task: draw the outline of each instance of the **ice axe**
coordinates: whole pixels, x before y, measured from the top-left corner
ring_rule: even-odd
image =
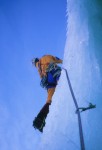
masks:
[[[78,110],[79,111],[82,112],[87,110],[90,109],[96,108],[96,105],[94,105],[91,103],[90,102],[88,107],[80,107],[76,110],[76,114]]]

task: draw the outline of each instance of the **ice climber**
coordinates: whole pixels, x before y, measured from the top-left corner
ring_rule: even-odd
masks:
[[[45,120],[47,116],[47,115],[49,112],[49,106],[51,103],[53,94],[54,94],[56,86],[57,86],[58,81],[61,74],[61,67],[60,67],[56,64],[62,63],[62,60],[57,57],[50,55],[44,55],[44,56],[39,59],[40,58],[34,58],[32,59],[32,63],[38,70],[41,80],[40,85],[47,90],[47,99],[45,104],[38,114],[35,118],[33,122],[33,125],[35,129],[36,127],[39,131],[43,132],[43,128],[45,125]]]

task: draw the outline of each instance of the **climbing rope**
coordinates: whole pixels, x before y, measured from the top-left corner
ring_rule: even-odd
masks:
[[[78,119],[79,130],[80,140],[81,150],[85,150],[84,138],[83,133],[82,125],[80,113],[79,109],[76,98],[75,97],[72,87],[69,77],[67,69],[63,68],[61,68],[65,71],[67,79],[70,91],[75,105],[77,111]]]

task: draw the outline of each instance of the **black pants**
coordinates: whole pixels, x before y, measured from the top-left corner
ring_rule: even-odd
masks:
[[[46,120],[47,115],[49,112],[49,107],[50,103],[46,103],[40,111],[38,115],[36,116],[42,120],[45,118]]]

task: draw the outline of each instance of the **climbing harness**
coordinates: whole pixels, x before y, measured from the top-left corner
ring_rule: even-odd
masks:
[[[45,88],[45,89],[50,86],[55,87],[57,84],[57,80],[59,79],[61,72],[61,67],[57,66],[55,63],[50,63],[48,66],[47,70],[46,68],[46,76],[43,76],[40,83],[41,87]]]
[[[62,71],[61,67],[60,67],[56,64],[52,62],[51,62],[46,70],[46,72],[52,72],[53,70],[53,76],[54,78],[59,76],[61,73],[61,69]]]

